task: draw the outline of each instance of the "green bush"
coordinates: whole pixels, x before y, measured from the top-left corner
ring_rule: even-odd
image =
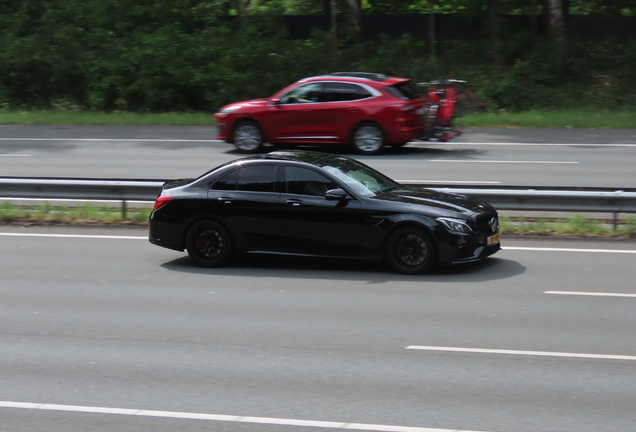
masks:
[[[508,66],[500,70],[493,68],[489,41],[445,41],[438,44],[438,57],[430,60],[428,42],[406,36],[396,39],[385,37],[356,44],[346,30],[341,36],[338,54],[332,53],[329,33],[316,32],[311,40],[289,40],[285,31],[281,11],[272,6],[250,14],[243,23],[224,17],[218,7],[224,2],[202,2],[198,0],[157,0],[149,3],[132,0],[23,0],[0,4],[0,107],[53,108],[59,110],[118,110],[168,112],[181,111],[212,111],[229,102],[267,96],[302,77],[338,70],[363,70],[410,77],[419,82],[448,77],[465,79],[470,82],[460,90],[470,105],[481,110],[502,110],[515,111],[552,108],[636,109],[636,41],[621,43],[609,40],[598,43],[567,41],[558,49],[541,37],[506,26],[502,50]]]

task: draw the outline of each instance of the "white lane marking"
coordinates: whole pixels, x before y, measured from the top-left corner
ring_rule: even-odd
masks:
[[[543,294],[563,295],[567,295],[590,296],[596,296],[619,297],[625,297],[632,298],[630,297],[636,298],[636,294],[613,293],[595,292],[585,292],[563,291],[547,291]]]
[[[431,162],[457,163],[485,163],[508,164],[579,164],[579,162],[567,161],[510,161],[486,160],[463,160],[441,159],[432,159],[426,161]]]
[[[496,143],[498,142],[457,142],[437,143],[432,141],[427,143],[418,142],[412,144],[417,144],[425,146],[430,146],[436,144],[446,147],[449,146],[551,146],[558,147],[565,146],[600,147],[598,146],[607,147],[636,147],[636,143],[624,143],[626,144],[616,143],[597,144],[589,143],[528,143],[506,142]]]
[[[636,361],[636,356],[620,355],[598,354],[573,353],[557,352],[532,351],[514,350],[491,349],[469,348],[453,347],[425,346],[411,345],[406,347],[406,349],[417,350],[456,352],[481,353],[490,354],[524,355],[531,356],[539,356],[560,357],[577,358],[600,359],[625,360],[629,360]]]
[[[57,234],[35,233],[0,233],[0,236],[25,237],[40,237],[63,238],[76,238],[99,239],[115,239],[138,240],[148,240],[148,236],[130,236],[108,235],[91,235],[69,234]]]
[[[556,252],[568,252],[591,253],[608,253],[631,254],[636,254],[636,250],[623,250],[601,249],[590,249],[568,248],[559,248],[537,247],[519,247],[505,246],[501,248],[504,250],[531,251]]]
[[[88,413],[107,414],[185,419],[243,423],[267,424],[276,425],[341,429],[354,430],[392,432],[479,432],[466,430],[414,427],[391,425],[321,421],[279,418],[257,417],[211,414],[184,412],[126,409],[116,408],[81,406],[0,401],[0,408],[10,408]]]
[[[0,141],[75,141],[98,142],[223,142],[222,140],[214,139],[171,139],[133,138],[126,139],[120,138],[14,138],[0,137]]]
[[[477,185],[488,184],[501,184],[501,182],[495,181],[457,181],[451,180],[447,181],[429,180],[396,180],[396,182],[404,184],[473,184]]]
[[[0,154],[0,157],[30,157],[33,155],[27,154]]]
[[[132,236],[110,235],[95,235],[73,234],[60,234],[38,233],[12,233],[0,232],[0,236],[27,237],[40,237],[63,238],[76,238],[99,239],[117,239],[140,240],[147,240],[147,236]],[[545,248],[523,247],[519,247],[503,246],[502,250],[532,251],[555,252],[574,252],[597,253],[611,253],[636,254],[636,250],[622,250],[600,249],[585,249],[563,248]]]
[[[94,203],[105,203],[116,204],[122,202],[119,200],[110,200],[88,199],[58,198],[27,198],[5,197],[0,197],[0,201],[25,201],[29,202],[32,201],[37,202],[41,201],[54,202],[72,202],[85,203],[89,202]],[[154,202],[150,201],[126,200],[126,203],[131,204],[142,204],[152,206]]]

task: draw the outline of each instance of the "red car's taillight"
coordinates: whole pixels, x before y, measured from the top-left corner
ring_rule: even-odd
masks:
[[[154,204],[153,212],[163,207],[171,201],[172,197],[171,197],[167,195],[162,195],[157,198]]]

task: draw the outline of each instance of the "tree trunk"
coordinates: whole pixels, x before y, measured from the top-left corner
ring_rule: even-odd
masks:
[[[246,11],[249,4],[251,0],[236,0],[236,8],[237,16],[239,23],[239,24],[242,28],[247,13]]]
[[[564,17],[563,4],[563,0],[547,0],[548,31],[551,41],[557,43],[563,39],[565,31]]]
[[[530,18],[531,32],[533,35],[536,34],[537,24],[537,18],[536,20],[537,12],[537,0],[531,0],[530,5]]]
[[[332,50],[335,54],[338,49],[337,24],[337,16],[336,9],[335,0],[330,0],[330,11],[331,29],[331,33]]]
[[[501,68],[505,67],[505,60],[501,51],[502,40],[501,33],[501,24],[499,12],[499,0],[489,0],[488,8],[490,23],[491,45],[493,56],[493,60],[494,64],[497,68]]]
[[[361,16],[361,0],[347,0],[348,5],[349,3],[351,21],[355,34],[355,40],[357,43],[361,43],[363,39],[362,33]]]
[[[432,3],[430,4],[429,19],[429,32],[428,36],[429,40],[430,55],[430,59],[436,58],[436,42],[435,11],[436,5]]]

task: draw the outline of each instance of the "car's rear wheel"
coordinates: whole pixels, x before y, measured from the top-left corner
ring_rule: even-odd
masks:
[[[437,262],[437,250],[435,242],[429,234],[421,228],[413,226],[408,226],[399,228],[390,235],[386,245],[386,254],[387,260],[391,266],[396,272],[404,274],[421,274],[427,272]]]
[[[203,221],[195,224],[188,232],[186,239],[186,249],[191,259],[198,265],[204,267],[219,267],[226,263],[230,257],[233,247],[231,238],[228,232],[220,225],[211,221]]]
[[[380,153],[383,149],[385,142],[384,134],[381,128],[378,124],[371,122],[363,122],[355,130],[353,134],[353,144],[357,152],[363,154],[367,154],[367,155]]]
[[[261,128],[256,122],[249,120],[243,120],[236,125],[233,131],[233,141],[238,150],[244,153],[256,153],[263,147],[263,134]]]

